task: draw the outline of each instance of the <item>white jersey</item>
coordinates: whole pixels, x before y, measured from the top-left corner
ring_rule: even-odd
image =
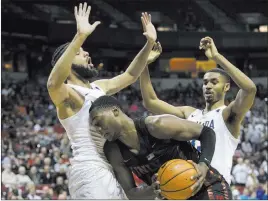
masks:
[[[226,125],[223,118],[222,113],[223,109],[227,106],[223,106],[208,112],[205,114],[203,114],[203,111],[198,109],[193,112],[188,118],[188,120],[198,123],[211,128],[213,129],[216,135],[216,140],[215,151],[211,162],[211,166],[218,170],[220,174],[222,174],[227,182],[230,184],[231,180],[231,170],[232,166],[233,156],[237,147],[239,140],[237,139],[231,134]]]
[[[89,110],[92,104],[96,99],[105,94],[100,88],[93,84],[91,84],[91,88],[87,88],[75,85],[69,84],[68,85],[84,97],[85,99],[83,106],[76,114],[65,119],[59,119],[65,129],[71,144],[71,147],[73,151],[73,157],[71,160],[71,165],[68,176],[69,180],[69,188],[72,199],[123,199],[124,195],[123,190],[116,180],[111,166],[108,162],[104,154],[103,147],[106,140],[97,132],[95,128],[90,125],[89,118]]]

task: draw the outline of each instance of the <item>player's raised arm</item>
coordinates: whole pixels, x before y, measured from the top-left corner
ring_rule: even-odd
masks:
[[[67,98],[68,92],[64,82],[70,74],[72,63],[75,56],[88,36],[92,33],[100,22],[98,21],[91,25],[88,21],[89,16],[91,8],[89,5],[88,7],[86,2],[82,5],[80,2],[79,8],[75,7],[74,10],[77,27],[77,32],[71,43],[68,45],[66,49],[62,55],[55,64],[52,64],[53,68],[49,76],[47,83],[47,87],[51,98],[55,105],[57,105]]]
[[[141,22],[142,20],[143,29],[144,33],[143,34],[147,39],[147,41],[145,45],[142,49],[137,55],[131,63],[124,73],[111,79],[107,79],[95,81],[94,83],[101,87],[106,93],[107,95],[111,95],[116,93],[121,90],[134,83],[139,77],[146,65],[148,56],[153,47],[154,44],[157,38],[157,34],[155,28],[151,22],[151,15],[150,15],[146,13],[142,13]]]
[[[150,77],[148,66],[147,66],[142,73],[140,77],[140,86],[141,92],[143,99],[143,104],[145,108],[152,112],[156,114],[172,114],[177,116],[181,118],[187,118],[187,117],[189,113],[193,112],[194,108],[188,106],[176,107],[166,102],[159,99],[158,98],[155,92],[151,82]],[[162,48],[160,43],[159,42],[155,44],[153,49],[150,53],[147,63],[148,65],[156,60],[160,55],[162,51]]]
[[[237,95],[235,100],[227,107],[227,111],[229,109],[228,115],[227,119],[231,115],[233,115],[238,123],[240,123],[244,117],[244,116],[249,109],[250,109],[253,104],[256,92],[256,87],[253,81],[246,75],[226,59],[224,56],[219,53],[214,43],[213,39],[209,37],[204,37],[206,38],[201,39],[200,45],[200,49],[204,49],[205,51],[206,56],[210,59],[212,59],[226,71],[233,81],[237,84],[240,89]]]
[[[131,170],[124,164],[123,157],[118,146],[115,142],[109,142],[107,141],[104,146],[104,152],[110,164],[112,165],[116,178],[124,190],[128,199],[135,200],[143,199],[150,200],[155,199],[156,195],[155,195],[153,187],[149,186],[142,189],[138,189],[135,184],[135,183]]]

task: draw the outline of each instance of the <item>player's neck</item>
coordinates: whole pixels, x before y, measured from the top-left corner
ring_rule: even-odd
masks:
[[[90,88],[90,82],[87,80],[83,80],[79,78],[75,75],[72,73],[71,73],[69,77],[67,82],[69,83],[67,84],[71,84],[81,86],[83,87]]]
[[[206,106],[204,110],[205,113],[213,110],[218,108],[222,106],[224,106],[224,99],[220,100],[214,103],[210,104],[211,103],[206,103]]]
[[[134,121],[132,119],[128,118],[123,122],[123,126],[124,125],[121,132],[122,133],[120,138],[118,139],[131,149],[136,150],[138,152],[139,152],[140,146],[139,140],[137,132]]]

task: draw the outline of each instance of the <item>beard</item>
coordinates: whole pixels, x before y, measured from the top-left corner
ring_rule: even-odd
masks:
[[[98,76],[98,70],[94,68],[85,67],[82,65],[80,65],[72,64],[72,69],[78,77],[79,78],[83,80],[89,80],[93,78]]]

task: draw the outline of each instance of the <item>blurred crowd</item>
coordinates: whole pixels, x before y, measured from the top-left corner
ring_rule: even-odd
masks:
[[[68,170],[69,160],[72,156],[70,144],[64,130],[57,119],[55,108],[49,98],[44,79],[37,81],[24,81],[20,83],[3,83],[1,92],[2,104],[1,113],[2,125],[1,130],[2,134],[1,147],[1,168],[2,166],[1,195],[1,199],[69,199],[68,184],[68,180],[67,176]],[[253,108],[248,112],[241,128],[241,141],[235,154],[234,160],[232,187],[233,194],[235,199],[267,199],[267,96],[267,89],[260,85],[258,88],[257,96]],[[154,86],[159,98],[177,106],[182,105],[190,105],[201,109],[204,105],[201,88],[196,82],[186,86],[179,85],[171,89],[162,89],[158,83]],[[123,103],[123,108],[129,116],[133,117],[150,114],[142,105],[142,100],[140,91],[131,86],[119,93],[115,96]],[[227,96],[227,105],[235,96],[237,90],[235,87]]]

